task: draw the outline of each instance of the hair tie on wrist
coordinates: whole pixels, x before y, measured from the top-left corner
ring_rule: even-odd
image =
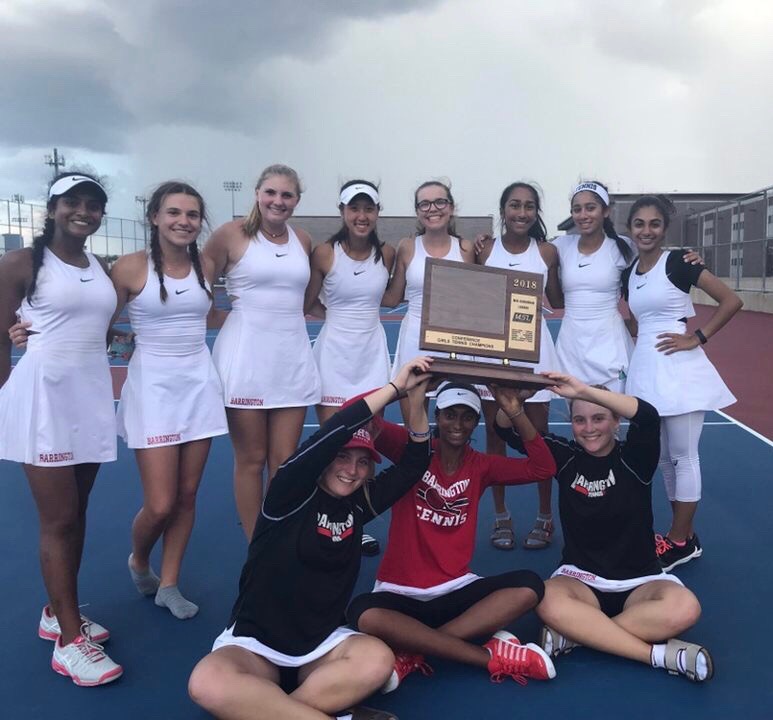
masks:
[[[396,384],[389,380],[388,384],[392,386],[394,389],[396,393],[396,395],[395,399],[399,399],[406,396],[406,394],[397,387]]]

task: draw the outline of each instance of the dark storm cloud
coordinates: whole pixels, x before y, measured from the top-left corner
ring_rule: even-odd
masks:
[[[43,146],[54,143],[105,152],[121,152],[128,131],[153,124],[209,127],[253,134],[272,126],[282,113],[282,86],[265,71],[267,61],[283,57],[312,60],[335,48],[337,29],[351,19],[371,19],[434,6],[439,0],[338,0],[329,3],[318,0],[267,3],[244,0],[216,4],[208,0],[155,0],[128,7],[117,0],[107,0],[87,10],[67,10],[45,4],[33,7],[24,2],[23,11],[0,18],[0,59],[5,97],[10,100],[0,114],[0,143],[10,146]]]

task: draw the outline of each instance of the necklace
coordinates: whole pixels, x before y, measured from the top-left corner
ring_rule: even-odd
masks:
[[[260,228],[261,232],[273,239],[275,239],[284,236],[287,232],[287,227],[285,227],[282,231],[278,233],[274,233],[263,227]]]

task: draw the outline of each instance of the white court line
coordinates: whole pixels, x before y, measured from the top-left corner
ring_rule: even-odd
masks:
[[[718,410],[714,412],[728,419],[730,424],[736,425],[773,448],[773,441],[751,428],[727,414]]]

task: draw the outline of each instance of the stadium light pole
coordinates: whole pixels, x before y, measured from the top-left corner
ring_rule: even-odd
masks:
[[[25,202],[24,196],[20,194],[12,194],[11,201],[17,203],[17,217],[15,218],[18,223],[19,229],[19,235],[22,235],[22,223],[21,208],[21,204]]]
[[[142,223],[144,239],[146,246],[148,241],[147,230],[147,223],[146,214],[147,200],[145,196],[136,195],[134,200],[142,205]]]
[[[53,167],[54,170],[53,175],[55,179],[58,174],[60,167],[64,167],[66,164],[65,158],[58,153],[56,146],[53,150],[53,154],[48,154],[44,156],[44,163]]]
[[[236,218],[235,217],[235,193],[241,191],[242,187],[242,181],[224,181],[223,186],[224,190],[231,193],[232,209],[232,219]]]

